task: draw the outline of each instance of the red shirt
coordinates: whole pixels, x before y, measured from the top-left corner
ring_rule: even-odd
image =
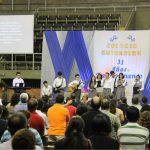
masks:
[[[29,126],[32,128],[36,129],[42,137],[43,134],[44,136],[44,122],[43,118],[39,116],[36,112],[30,112]]]
[[[76,107],[75,107],[71,105],[70,105],[66,107],[69,111],[70,116],[70,120],[76,113]]]

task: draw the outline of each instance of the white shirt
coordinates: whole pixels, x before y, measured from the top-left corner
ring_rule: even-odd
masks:
[[[52,86],[48,85],[48,87],[45,87],[45,85],[42,89],[42,96],[46,95],[50,96],[52,93]]]
[[[103,88],[108,88],[112,89],[112,83],[110,78],[108,79],[104,79],[103,82]]]
[[[58,78],[58,77],[54,80],[53,85],[54,88],[61,86],[60,88],[65,88],[66,86],[66,82],[65,78]]]
[[[78,89],[82,89],[84,86],[83,82],[81,81],[75,80],[71,82],[70,82],[68,86],[74,86],[74,84],[79,84],[80,84],[78,88]],[[79,82],[80,82],[81,83],[79,83]]]
[[[22,83],[23,83],[23,86],[25,86],[24,80],[21,78],[17,79],[19,78],[14,78],[13,81],[13,87],[19,87],[19,84]]]

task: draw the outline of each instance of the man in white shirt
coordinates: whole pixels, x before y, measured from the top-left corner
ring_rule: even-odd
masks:
[[[25,85],[24,81],[21,77],[21,73],[19,71],[18,73],[17,71],[16,76],[13,80],[12,86],[16,89],[14,89],[15,91],[15,93],[21,93],[21,88],[25,87]],[[22,84],[22,85],[21,86],[21,84]]]
[[[76,74],[75,76],[75,80],[70,83],[69,82],[68,88],[72,89],[73,90],[69,92],[75,93],[76,97],[76,100],[78,104],[80,101],[81,91],[84,86],[84,85],[80,78],[79,74]]]
[[[59,93],[64,94],[64,89],[66,86],[66,81],[64,77],[63,79],[62,72],[58,72],[58,77],[54,80],[53,85],[54,90],[53,91],[55,94]]]
[[[52,86],[48,85],[48,82],[46,81],[44,81],[43,84],[44,85],[42,89],[42,96],[47,95],[49,97],[53,96],[52,95]]]

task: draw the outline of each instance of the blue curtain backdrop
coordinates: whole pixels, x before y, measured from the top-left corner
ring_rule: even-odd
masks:
[[[148,98],[148,102],[150,105],[150,70],[146,80],[144,87],[143,95],[147,97]]]
[[[91,76],[93,75],[93,71],[91,65],[87,51],[87,50],[83,36],[81,31],[68,31],[65,41],[63,49],[61,50],[58,38],[57,39],[57,35],[55,31],[46,31],[45,34],[46,40],[48,45],[49,51],[53,64],[56,76],[58,71],[62,71],[63,74],[66,79],[67,83],[68,83],[70,75],[71,70],[73,65],[73,61],[74,59],[76,60],[80,75],[82,80],[86,80],[90,81]],[[85,84],[85,89],[87,89],[88,83],[87,81]]]

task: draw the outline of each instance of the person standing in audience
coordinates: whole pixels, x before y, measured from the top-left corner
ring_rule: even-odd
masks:
[[[108,116],[102,113],[100,114],[98,114],[93,118],[92,123],[92,128],[94,132],[92,136],[91,135],[90,139],[92,143],[93,149],[100,149],[104,150],[111,149],[119,150],[119,144],[117,140],[113,139],[109,136],[111,132],[112,128],[111,127],[111,122]]]
[[[92,98],[97,95],[96,88],[97,86],[96,77],[93,75],[91,79],[88,87],[89,91],[89,98]]]
[[[106,99],[103,99],[101,103],[101,112],[107,115],[109,118],[111,122],[111,138],[116,139],[117,139],[117,131],[120,126],[121,126],[119,118],[115,115],[109,112],[110,106],[110,101]]]
[[[101,104],[99,97],[93,97],[93,99],[91,101],[91,105],[92,109],[82,115],[82,117],[85,123],[84,133],[86,137],[90,137],[93,133],[93,130],[91,126],[92,121],[95,115],[99,114],[100,113],[101,113],[100,109],[99,111]]]
[[[125,97],[125,90],[126,82],[124,78],[124,74],[123,73],[119,73],[119,78],[118,76],[117,82],[116,95],[116,99],[119,100],[124,97]]]
[[[43,118],[39,115],[38,114],[36,111],[37,109],[38,104],[37,99],[33,98],[31,98],[28,102],[28,109],[30,113],[29,126],[32,128],[36,129],[39,133],[41,136],[41,138],[44,134],[44,122]]]
[[[63,106],[64,98],[64,96],[60,94],[57,94],[56,97],[56,102],[53,106],[49,108],[47,113],[49,125],[50,125],[48,131],[49,138],[54,139],[56,140],[61,139],[64,137],[66,128],[68,123],[70,119],[70,117],[68,109]]]
[[[125,149],[123,150],[128,149],[137,150],[144,150],[146,149],[149,142],[149,132],[147,128],[143,127],[138,124],[138,121],[140,117],[140,114],[138,108],[134,107],[135,106],[131,106],[126,109],[126,114],[128,121],[128,123],[127,124],[123,126],[118,129],[118,134],[117,132],[119,142],[120,144],[120,149]]]
[[[133,97],[132,100],[132,106],[133,106],[139,109],[139,111],[140,111],[142,107],[139,101],[139,98],[137,97]]]
[[[42,96],[47,95],[49,97],[53,96],[52,95],[52,86],[48,85],[48,82],[46,81],[44,81],[43,84],[44,85],[42,89]]]
[[[92,146],[90,141],[84,136],[83,132],[85,124],[83,120],[80,116],[74,116],[70,121],[67,128],[65,133],[65,137],[59,141],[55,143],[55,149],[92,149]]]
[[[30,130],[26,129],[21,129],[17,131],[14,135],[12,139],[12,146],[13,150],[25,149],[30,150],[36,150],[36,144],[35,146],[36,142],[35,144],[35,138],[33,134]],[[38,150],[40,148],[39,146]]]
[[[139,98],[141,100],[142,95],[141,92],[143,89],[142,81],[140,79],[140,75],[137,75],[133,83],[133,97],[135,97],[135,96]]]
[[[69,105],[65,107],[69,110],[70,118],[70,119],[76,114],[76,110],[77,108],[76,107],[72,105],[72,103]],[[70,100],[72,99],[69,97],[66,98],[66,103]]]
[[[16,112],[22,110],[27,110],[28,108],[27,107],[27,103],[29,99],[29,97],[27,93],[21,93],[20,97],[20,101],[17,105],[16,104],[14,109],[15,111]]]
[[[115,100],[110,100],[110,109],[109,110],[110,112],[118,117],[122,125],[124,122],[125,118],[122,110],[118,108],[117,107],[117,101]]]
[[[102,78],[103,80],[102,74],[98,73],[96,79],[97,85],[96,89],[97,93],[102,95],[103,89],[102,84],[103,86],[103,82]]]
[[[77,103],[80,103],[81,91],[84,86],[83,82],[81,81],[80,76],[81,75],[77,74],[75,76],[75,80],[70,83],[69,82],[68,89],[69,87],[72,91],[69,92],[75,93],[76,97]]]
[[[145,111],[140,114],[139,124],[144,127],[148,129],[149,130],[149,134],[150,132],[150,111]],[[148,147],[150,150],[150,134],[149,136],[149,142]]]
[[[53,85],[53,91],[55,94],[60,93],[64,95],[64,91],[66,86],[66,80],[67,79],[63,78],[62,72],[58,72],[58,77],[54,80]]]
[[[103,94],[105,98],[109,98],[108,97],[111,93],[112,84],[111,86],[112,83],[111,82],[110,76],[108,72],[106,72],[105,79],[103,81]]]

